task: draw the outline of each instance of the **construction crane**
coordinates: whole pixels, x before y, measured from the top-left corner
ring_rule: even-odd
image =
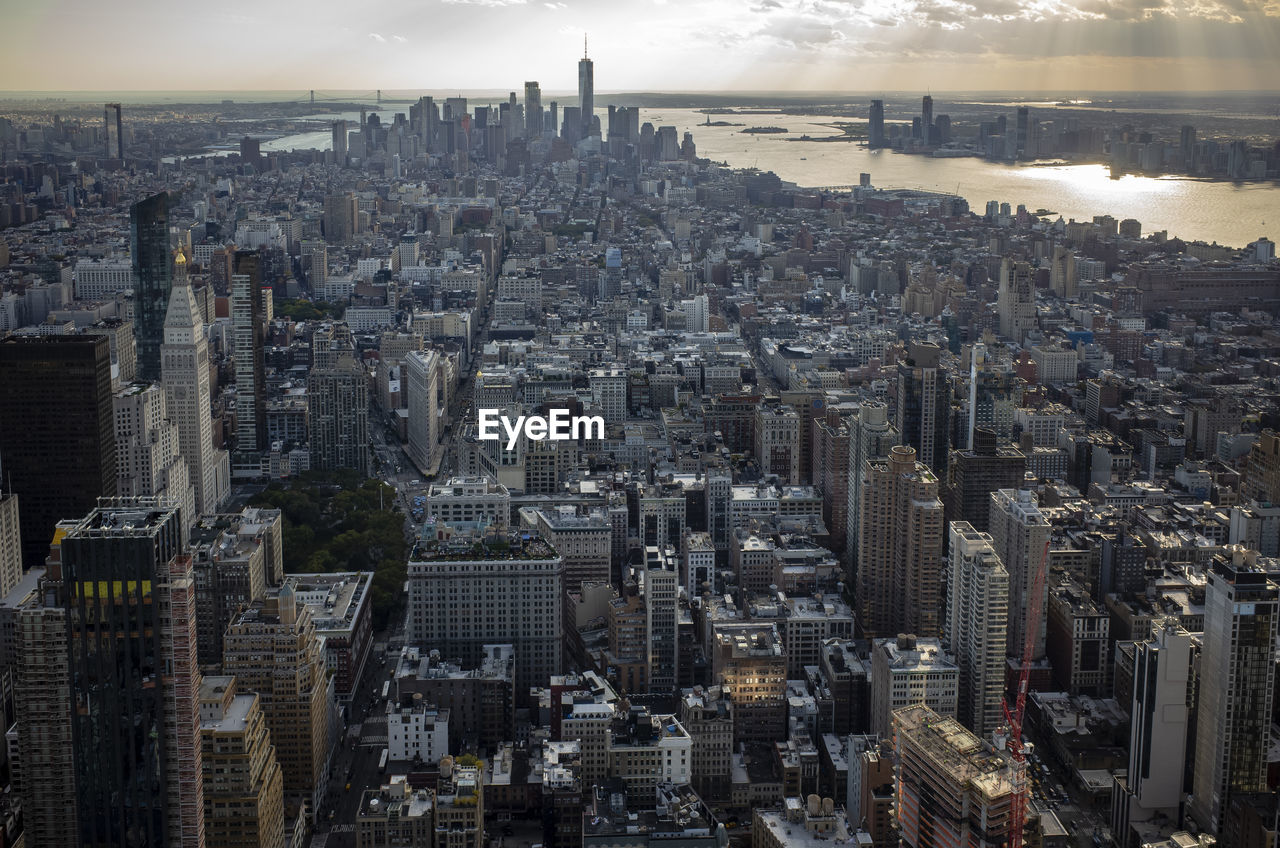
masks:
[[[1024,645],[1014,708],[1011,712],[1007,697],[1002,703],[1004,715],[1009,728],[1009,749],[1013,760],[1014,784],[1011,807],[1011,830],[1009,848],[1022,848],[1028,800],[1026,766],[1026,755],[1023,748],[1022,731],[1031,665],[1042,612],[1041,600],[1046,580],[1047,560],[1050,548],[1050,541],[1046,540],[1040,561],[1033,577],[1032,590],[1028,597],[1028,609],[1025,622]]]

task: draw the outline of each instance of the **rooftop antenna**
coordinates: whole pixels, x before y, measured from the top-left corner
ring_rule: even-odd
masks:
[[[587,35],[584,31],[584,59],[588,59],[587,42]]]

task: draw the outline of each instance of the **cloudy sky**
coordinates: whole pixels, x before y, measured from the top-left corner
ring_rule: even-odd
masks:
[[[598,91],[742,90],[867,92],[924,90],[1175,91],[1280,89],[1280,0],[357,0],[217,0],[129,0],[123,4],[84,0],[0,0],[7,45],[0,53],[0,88],[9,90],[462,89],[516,89],[525,79],[537,79],[547,91],[573,90],[584,31],[589,34]]]

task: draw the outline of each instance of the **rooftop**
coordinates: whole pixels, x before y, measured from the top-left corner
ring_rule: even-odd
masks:
[[[425,653],[415,646],[402,647],[395,673],[396,678],[415,677],[421,679],[479,679],[512,680],[514,665],[514,647],[509,644],[491,644],[482,646],[483,657],[479,665],[465,670],[460,664],[443,659],[439,651],[435,650]]]
[[[430,815],[434,805],[434,797],[429,789],[412,789],[405,774],[391,777],[390,783],[377,790],[365,790],[361,797],[358,813],[358,818],[375,817],[416,818]]]
[[[410,558],[410,562],[470,562],[551,560],[557,558],[555,550],[547,541],[536,535],[525,533],[520,534],[480,536],[476,535],[456,535],[446,540],[420,539],[415,545]]]
[[[998,751],[965,728],[954,718],[941,716],[923,704],[898,709],[894,714],[895,730],[901,745],[911,745],[924,757],[932,762],[939,772],[960,785],[974,787],[990,800],[1013,792],[1013,771],[1009,757]]]
[[[296,600],[310,608],[313,620],[318,630],[327,631],[348,629],[352,626],[369,593],[374,572],[344,572],[340,573],[303,574],[290,575],[285,581],[293,587]]]
[[[829,815],[821,812],[815,816],[811,816],[800,798],[790,797],[784,799],[784,807],[780,810],[757,810],[755,815],[759,825],[768,829],[778,842],[789,848],[829,848],[833,845],[845,844],[851,841],[851,836],[845,823],[843,812],[834,810]]]
[[[885,657],[891,669],[934,670],[956,671],[957,667],[941,646],[938,639],[917,639],[913,637],[900,637],[896,639],[876,640],[876,651]]]
[[[249,713],[257,697],[252,694],[240,694],[233,698],[220,719],[201,721],[201,729],[213,732],[230,733],[239,733],[245,730]]]

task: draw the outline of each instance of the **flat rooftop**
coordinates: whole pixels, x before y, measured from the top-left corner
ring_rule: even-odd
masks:
[[[959,784],[973,786],[990,799],[1013,792],[1013,772],[1010,760],[975,735],[953,718],[941,716],[925,705],[916,705],[895,711],[894,716],[898,739],[918,749],[924,757],[932,762],[940,773]]]
[[[802,814],[791,808],[802,804],[800,799],[792,797],[784,799],[784,803],[789,807],[785,810],[756,811],[756,815],[761,826],[767,828],[778,841],[789,848],[829,848],[833,845],[846,844],[850,839],[850,834],[845,824],[843,815],[834,814],[830,817],[820,817],[824,826],[830,818],[830,828],[820,833],[807,827]]]
[[[293,587],[297,601],[309,607],[316,627],[320,630],[339,630],[351,627],[358,612],[369,592],[373,576],[373,572],[346,572],[340,573],[303,574],[290,575],[287,580]]]
[[[235,696],[220,719],[202,721],[200,729],[214,732],[233,733],[240,733],[245,730],[250,710],[257,696],[250,694],[241,694]]]

